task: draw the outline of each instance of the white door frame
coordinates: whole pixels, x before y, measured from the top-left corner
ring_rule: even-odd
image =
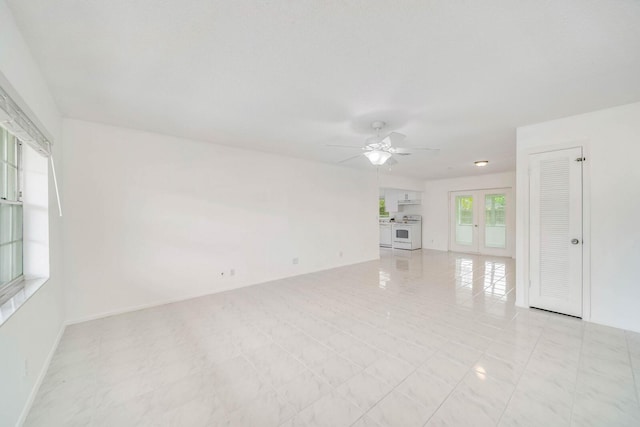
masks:
[[[590,144],[588,140],[576,140],[522,150],[518,152],[517,169],[527,171],[527,173],[518,176],[516,205],[517,211],[517,225],[519,238],[517,242],[516,278],[517,284],[516,305],[529,308],[530,253],[530,221],[529,214],[530,210],[529,167],[529,155],[581,146],[583,150],[583,155],[586,159],[583,164],[583,247],[583,284],[582,319],[589,322],[591,318],[591,231],[591,201]]]
[[[491,188],[482,188],[470,189],[452,190],[448,192],[448,221],[449,225],[448,234],[448,250],[453,252],[453,233],[455,211],[453,207],[453,198],[456,193],[462,194],[465,193],[471,194],[480,192],[487,193],[504,193],[506,198],[506,249],[495,251],[487,250],[483,251],[479,241],[478,243],[478,251],[462,251],[469,253],[486,255],[491,256],[508,256],[513,257],[515,246],[515,240],[516,236],[515,229],[515,213],[516,205],[512,187],[493,187]],[[478,213],[482,205],[477,202],[485,203],[484,201],[474,200],[474,210],[478,216],[477,220],[478,226],[474,233],[479,240],[480,234],[484,235],[484,220],[479,220],[485,216]]]

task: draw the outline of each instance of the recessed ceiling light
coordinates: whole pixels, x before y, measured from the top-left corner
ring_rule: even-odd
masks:
[[[475,161],[474,164],[479,167],[483,167],[487,165],[490,162],[486,160],[482,160],[480,161]]]

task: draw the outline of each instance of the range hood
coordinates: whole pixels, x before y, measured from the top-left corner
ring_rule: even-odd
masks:
[[[398,200],[398,205],[421,205],[421,200]]]

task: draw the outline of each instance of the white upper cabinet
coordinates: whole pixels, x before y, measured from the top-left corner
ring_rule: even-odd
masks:
[[[385,205],[387,212],[398,212],[398,204],[399,198],[401,194],[398,190],[386,189],[385,192]]]
[[[385,205],[387,212],[399,212],[399,206],[421,204],[421,193],[415,191],[392,189],[386,188],[380,190],[381,197],[384,197],[385,201]]]
[[[401,200],[405,201],[414,200],[416,199],[415,195],[416,193],[415,192],[407,191],[403,190],[402,192],[401,190]]]
[[[421,202],[421,193],[417,192],[404,190],[400,190],[399,193],[399,204],[420,204]]]

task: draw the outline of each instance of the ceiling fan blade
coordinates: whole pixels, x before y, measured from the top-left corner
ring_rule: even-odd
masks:
[[[396,132],[392,132],[385,138],[389,138],[390,141],[392,146],[394,146],[402,142],[406,137],[406,135]]]
[[[382,142],[384,138],[377,136],[373,136],[368,138],[365,140],[365,146],[369,146],[378,144],[382,143]]]
[[[390,133],[380,140],[380,144],[383,144],[389,146],[393,146],[402,142],[406,137],[404,134],[399,133],[395,132]]]
[[[409,154],[414,151],[428,151],[437,152],[440,150],[438,149],[431,148],[425,147],[393,147],[395,154]]]
[[[345,148],[358,149],[363,149],[363,147],[361,146],[342,145],[336,144],[327,144],[324,146],[331,147]]]
[[[362,156],[362,154],[358,154],[358,155],[347,158],[338,162],[338,164],[341,164],[357,158]]]

